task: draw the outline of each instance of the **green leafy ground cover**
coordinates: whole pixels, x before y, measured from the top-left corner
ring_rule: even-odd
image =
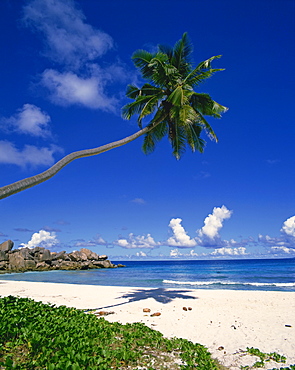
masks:
[[[0,299],[0,369],[19,369],[78,370],[143,369],[149,370],[156,369],[184,369],[217,370],[221,368],[212,358],[210,354],[204,346],[182,339],[167,339],[160,333],[147,327],[140,323],[128,324],[110,323],[106,320],[73,308],[68,308],[64,306],[57,307],[53,305],[36,302],[30,299],[10,296]]]
[[[284,363],[286,362],[286,358],[283,356],[279,354],[274,352],[272,353],[265,353],[260,351],[259,349],[251,347],[252,348],[247,347],[247,352],[252,355],[255,356],[259,357],[260,360],[254,363],[254,365],[252,365],[252,368],[264,367],[265,366],[265,362],[273,360],[279,363]],[[245,369],[246,369],[250,367],[245,367]]]
[[[275,352],[271,353],[266,353],[262,352],[257,348],[250,347],[252,348],[247,347],[247,351],[246,352],[251,355],[259,357],[260,360],[255,362],[252,366],[243,366],[242,365],[241,370],[249,370],[259,368],[265,368],[267,362],[271,361],[271,360],[276,362],[279,363],[285,363],[287,359],[283,356]],[[274,370],[295,370],[295,365],[291,365],[290,367],[280,367],[280,369],[271,369]]]

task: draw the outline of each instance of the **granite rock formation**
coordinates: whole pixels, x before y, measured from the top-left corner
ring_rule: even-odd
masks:
[[[1,244],[0,245],[0,273],[14,272],[37,271],[60,270],[73,270],[123,267],[123,265],[115,265],[111,263],[106,255],[100,255],[88,249],[83,248],[79,251],[75,251],[68,253],[64,251],[60,252],[52,252],[49,250],[42,247],[28,248],[13,249],[14,244],[10,239]]]

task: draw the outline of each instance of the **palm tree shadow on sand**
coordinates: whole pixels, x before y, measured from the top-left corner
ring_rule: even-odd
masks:
[[[184,294],[192,291],[188,290],[174,290],[162,288],[155,288],[153,289],[134,289],[134,290],[116,298],[117,299],[128,299],[128,301],[116,304],[102,307],[105,308],[109,308],[123,305],[129,303],[140,301],[152,298],[158,302],[165,304],[169,303],[178,298],[181,299],[197,299],[197,297],[190,295]]]

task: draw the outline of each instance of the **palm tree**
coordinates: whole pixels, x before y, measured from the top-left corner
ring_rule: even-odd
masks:
[[[123,118],[130,119],[134,114],[138,114],[138,124],[141,129],[143,119],[148,115],[155,113],[148,125],[149,130],[146,132],[143,145],[143,151],[148,154],[154,150],[156,142],[167,135],[172,146],[174,155],[178,160],[185,150],[187,144],[194,151],[203,152],[205,142],[200,137],[201,131],[205,130],[211,138],[217,141],[216,135],[203,115],[221,118],[221,113],[226,112],[227,108],[212,100],[208,94],[195,93],[194,88],[214,73],[224,69],[211,69],[211,62],[221,56],[214,56],[193,68],[190,59],[192,51],[192,46],[189,41],[186,32],[173,48],[161,45],[158,46],[158,53],[152,54],[143,50],[139,50],[133,54],[133,60],[136,67],[141,71],[142,75],[148,82],[140,88],[130,84],[127,89],[127,96],[135,101],[123,107]]]
[[[140,88],[130,84],[127,89],[127,96],[135,101],[124,106],[122,110],[123,118],[130,119],[134,114],[138,114],[138,122],[140,130],[128,137],[99,147],[70,153],[47,170],[39,174],[0,188],[0,199],[4,198],[34,186],[51,178],[65,166],[76,159],[99,154],[126,144],[144,135],[143,150],[146,154],[153,151],[157,142],[167,134],[173,149],[173,154],[178,160],[185,150],[187,144],[195,151],[203,152],[205,141],[199,137],[204,129],[211,139],[217,140],[216,134],[203,116],[221,117],[221,113],[226,112],[227,108],[213,101],[209,95],[194,92],[193,88],[197,86],[204,80],[221,69],[211,69],[211,62],[221,56],[214,56],[193,68],[190,59],[192,48],[186,32],[173,48],[160,45],[157,52],[153,54],[143,50],[136,51],[132,57],[135,65],[140,71],[144,79],[148,81]],[[143,128],[143,121],[147,115],[152,115],[151,121]]]

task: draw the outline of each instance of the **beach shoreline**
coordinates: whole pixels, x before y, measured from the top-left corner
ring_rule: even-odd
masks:
[[[100,310],[110,314],[104,317],[111,322],[117,321],[123,324],[137,322],[141,322],[152,328],[161,332],[166,337],[178,337],[202,344],[208,348],[213,357],[232,370],[236,370],[243,366],[253,364],[253,357],[244,354],[247,347],[259,348],[264,353],[276,352],[288,358],[286,364],[277,364],[272,362],[265,368],[270,369],[295,364],[295,292],[219,290],[151,288],[50,283],[0,280],[0,297],[11,295],[31,298],[37,301],[87,310]],[[144,308],[149,308],[151,312],[143,312]],[[160,316],[150,316],[154,313],[160,313]]]

